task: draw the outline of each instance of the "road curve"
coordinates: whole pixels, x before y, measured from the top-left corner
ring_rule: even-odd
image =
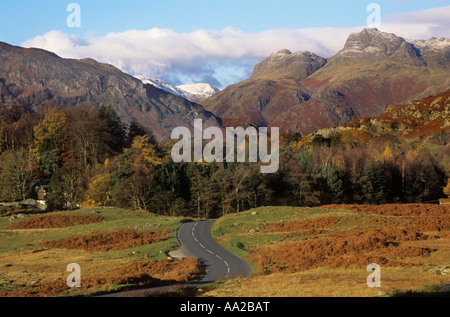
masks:
[[[252,266],[246,261],[223,247],[213,240],[210,234],[211,227],[215,220],[207,220],[209,221],[192,222],[184,223],[179,229],[177,235],[179,241],[181,245],[181,252],[184,256],[195,257],[205,266],[206,272],[205,276],[200,281],[195,284],[191,284],[191,286],[198,286],[214,282],[221,279],[242,276],[250,276],[253,272]],[[171,288],[171,286],[160,287],[121,292],[99,296],[100,297],[125,297],[134,296],[140,293],[145,293],[151,291],[163,291]]]
[[[184,223],[178,231],[178,239],[182,247],[181,250],[184,255],[197,258],[205,266],[206,274],[199,283],[204,284],[210,283],[221,279],[242,276],[250,276],[253,272],[252,266],[246,261],[223,247],[213,240],[210,234],[211,227],[215,220],[209,220],[205,221]]]

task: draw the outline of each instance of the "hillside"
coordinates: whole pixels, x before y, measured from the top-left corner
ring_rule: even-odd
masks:
[[[91,59],[74,60],[61,58],[54,54],[40,49],[28,49],[12,46],[5,43],[0,43],[0,102],[7,105],[24,104],[36,106],[49,101],[53,102],[61,106],[66,105],[71,106],[88,101],[96,106],[105,105],[111,105],[117,112],[124,122],[131,122],[134,118],[145,127],[149,128],[158,140],[168,137],[174,127],[182,126],[191,127],[195,118],[202,118],[205,125],[221,126],[221,120],[199,105],[148,84],[144,84],[139,80],[122,72],[113,66],[96,62]]]
[[[217,220],[212,229],[212,235],[221,243],[253,264],[256,272],[252,277],[229,280],[209,289],[204,295],[221,297],[232,296],[283,297],[340,297],[409,296],[438,296],[437,292],[444,288],[448,279],[449,234],[450,224],[448,219],[449,207],[436,205],[418,204],[399,205],[395,204],[378,206],[350,205],[337,205],[314,208],[292,207],[261,207],[237,214],[227,215]],[[368,287],[367,279],[371,273],[366,269],[371,262],[381,266],[381,287]],[[448,291],[441,295],[448,296]]]
[[[450,132],[450,91],[447,91],[402,105],[394,105],[388,106],[385,112],[379,116],[370,118],[364,118],[341,127],[322,129],[316,132],[327,138],[337,133],[344,131],[363,131],[370,134],[374,137],[387,134],[396,136],[403,139],[410,140],[418,138],[424,140],[443,131]]]
[[[99,208],[97,209],[83,209],[71,212],[54,212],[36,215],[32,214],[21,214],[23,220],[16,217],[7,217],[0,211],[0,258],[1,272],[0,297],[24,297],[91,296],[133,288],[183,284],[200,273],[201,264],[193,258],[178,260],[168,258],[168,253],[180,247],[176,237],[177,231],[184,218],[174,218],[131,210],[112,208]],[[69,274],[65,269],[69,263],[79,264],[81,268],[81,287],[69,288],[66,281]]]
[[[322,67],[326,64],[326,60],[314,54],[307,52],[298,52],[294,54],[285,49],[271,55],[260,63],[255,66],[252,76],[248,79],[240,83],[230,86],[201,103],[208,109],[217,115],[222,117],[226,121],[249,122],[261,126],[268,125],[275,117],[277,113],[289,109],[292,105],[308,101],[311,98],[307,89],[302,85],[300,81],[306,78]]]
[[[280,127],[282,133],[297,132],[308,134],[322,128],[342,125],[357,119],[376,116],[382,114],[388,105],[405,103],[450,89],[449,67],[450,41],[446,39],[434,39],[419,41],[408,41],[396,35],[381,32],[376,29],[365,29],[361,32],[351,34],[342,50],[327,60],[307,52],[292,53],[287,50],[283,50],[270,56],[255,67],[253,74],[249,79],[225,89],[202,103],[209,110],[222,117],[224,121],[245,122],[257,125],[266,125]]]

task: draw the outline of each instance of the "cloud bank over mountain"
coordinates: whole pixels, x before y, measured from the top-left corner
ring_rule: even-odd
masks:
[[[202,29],[187,33],[178,33],[169,29],[153,28],[149,30],[131,30],[119,33],[110,33],[104,36],[83,39],[60,31],[52,31],[24,42],[21,46],[40,48],[51,51],[64,58],[82,58],[89,57],[115,66],[128,73],[149,78],[159,78],[173,85],[189,84],[204,82],[220,88],[242,80],[251,74],[254,65],[275,51],[286,48],[292,51],[309,51],[326,58],[336,54],[343,46],[350,33],[359,31],[366,26],[347,28],[314,28],[269,30],[257,33],[247,33],[235,28],[229,27],[222,30],[206,30]],[[405,38],[416,39],[427,39],[433,37],[449,37],[450,23],[450,6],[417,12],[397,14],[388,16],[382,22],[380,30],[394,33]]]

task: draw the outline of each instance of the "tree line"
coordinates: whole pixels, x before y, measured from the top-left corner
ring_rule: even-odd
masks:
[[[135,121],[125,125],[111,106],[94,107],[87,102],[74,107],[59,108],[49,103],[36,109],[25,106],[0,107],[0,201],[17,201],[36,197],[35,187],[45,181],[49,182],[48,206],[55,210],[97,206],[116,206],[150,211],[155,213],[176,216],[190,216],[211,218],[260,206],[275,205],[310,206],[347,203],[367,204],[432,202],[444,196],[443,191],[450,174],[448,133],[443,132],[424,142],[402,140],[390,135],[378,137],[359,131],[345,132],[326,138],[320,135],[302,137],[299,133],[283,135],[280,141],[280,170],[273,174],[261,174],[258,164],[226,162],[220,163],[174,163],[170,157],[174,140],[156,143],[150,131]]]

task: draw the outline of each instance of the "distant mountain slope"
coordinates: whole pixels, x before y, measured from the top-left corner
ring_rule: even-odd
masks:
[[[187,99],[194,102],[200,102],[208,98],[212,97],[215,93],[219,92],[219,89],[207,83],[196,83],[198,84],[183,85],[175,86],[179,89],[180,89],[186,93],[186,99]]]
[[[125,122],[130,122],[134,118],[144,126],[150,129],[158,140],[169,137],[173,128],[180,126],[192,127],[195,118],[203,118],[205,126],[221,126],[221,120],[198,104],[174,95],[150,85],[146,84],[110,65],[99,63],[91,59],[75,60],[61,58],[54,54],[40,49],[27,49],[0,42],[0,103],[11,104],[23,103],[33,105],[38,105],[46,101],[53,101],[60,105],[73,105],[83,102],[88,101],[96,106],[103,105],[111,105]]]
[[[288,50],[285,49],[271,55],[260,63],[255,66],[252,76],[248,79],[240,83],[230,86],[201,103],[208,109],[224,119],[237,119],[237,122],[249,122],[253,124],[262,126],[267,125],[274,119],[278,112],[289,109],[293,105],[304,102],[310,99],[309,91],[299,82],[325,65],[326,60],[314,54],[307,52],[298,52],[293,54]]]
[[[252,77],[238,84],[229,87],[201,103],[209,110],[222,117],[225,122],[248,122],[255,125],[264,125],[280,127],[282,133],[297,132],[308,134],[324,127],[337,126],[348,123],[357,118],[380,115],[388,105],[404,103],[450,89],[450,39],[432,39],[425,41],[408,41],[393,34],[385,33],[375,29],[365,29],[360,32],[351,34],[342,50],[334,56],[326,60],[308,52],[291,53],[287,50],[283,50],[270,56],[255,67]]]
[[[141,77],[135,77],[140,80],[145,84],[150,84],[160,89],[164,90],[168,92],[182,97],[192,102],[200,102],[212,96],[220,90],[207,83],[202,83],[187,85],[174,86],[169,84],[162,80],[158,79],[148,79]]]
[[[409,140],[418,138],[423,140],[429,137],[437,134],[443,131],[450,132],[450,90],[441,93],[414,101],[401,105],[392,105],[388,107],[384,113],[379,116],[371,118],[364,118],[352,123],[339,127],[320,129],[317,133],[327,138],[339,132],[357,130],[366,132],[375,137],[386,134],[397,135],[395,136]]]

